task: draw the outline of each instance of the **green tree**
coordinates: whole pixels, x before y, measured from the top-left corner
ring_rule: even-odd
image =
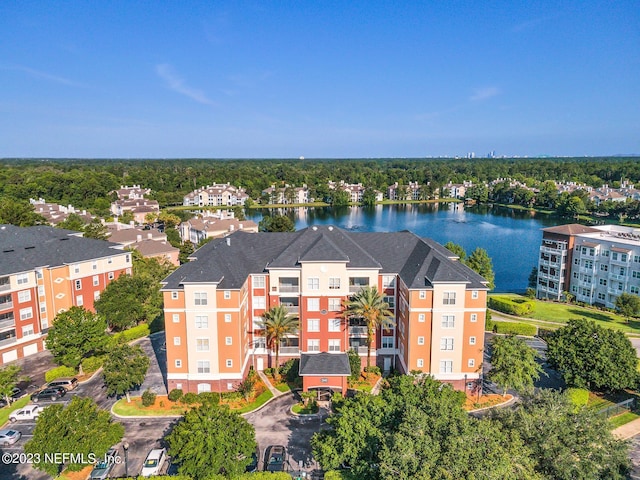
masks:
[[[167,438],[169,446],[169,455],[179,461],[179,473],[196,478],[209,478],[217,474],[223,474],[230,478],[235,478],[244,472],[246,467],[251,461],[251,455],[255,450],[257,445],[253,426],[237,413],[231,411],[225,406],[206,404],[190,410],[180,422],[173,429]]]
[[[355,381],[359,379],[360,375],[362,369],[360,356],[358,354],[355,350],[352,349],[348,351],[348,356],[351,372],[350,376],[350,380]]]
[[[234,216],[238,221],[242,221],[246,219],[245,212],[244,208],[242,206],[238,205],[233,208]]]
[[[472,199],[479,203],[486,203],[488,200],[488,187],[484,184],[475,184],[465,190],[465,198]]]
[[[76,213],[72,213],[67,216],[67,218],[58,224],[57,227],[58,228],[76,231],[83,231],[85,227],[85,223],[82,217]]]
[[[116,345],[111,348],[103,366],[103,376],[108,395],[126,395],[128,403],[131,401],[129,391],[142,384],[151,361],[139,345],[132,346],[125,343]]]
[[[631,317],[637,317],[640,313],[640,297],[636,295],[625,292],[618,296],[615,303],[616,311],[620,314],[624,316],[628,322]]]
[[[477,247],[467,259],[466,258],[465,264],[484,278],[488,282],[489,290],[495,288],[495,282],[494,284],[495,274],[493,268],[492,261],[485,249]]]
[[[17,365],[8,365],[0,369],[0,397],[4,398],[8,406],[11,401],[11,397],[13,390],[18,384],[21,367]]]
[[[374,206],[376,203],[376,193],[375,189],[371,187],[367,187],[363,193],[362,200],[362,205],[367,206]]]
[[[0,202],[0,224],[9,224],[22,227],[34,226],[35,225],[48,224],[45,218],[34,211],[34,207],[28,202],[8,197],[3,197]]]
[[[119,223],[126,224],[131,224],[129,223],[136,221],[132,212],[126,209],[118,219]]]
[[[566,395],[554,390],[542,389],[534,396],[527,398],[513,409],[499,409],[496,414],[496,419],[507,429],[519,435],[532,453],[531,457],[535,463],[535,470],[545,478],[557,480],[592,479],[614,480],[626,478],[629,463],[628,454],[628,446],[624,441],[613,438],[608,420],[593,410],[582,408],[576,409]]]
[[[93,313],[81,307],[73,306],[68,310],[60,313],[56,316],[47,336],[46,343],[47,348],[52,354],[57,363],[76,369],[81,366],[82,360],[88,357],[103,353],[107,346],[109,339],[106,330],[107,326],[105,320],[101,315]]]
[[[181,223],[181,219],[178,215],[164,211],[158,215],[158,220],[165,224],[165,229],[170,228],[174,228]]]
[[[89,238],[101,240],[106,240],[108,236],[108,231],[107,229],[98,218],[90,220],[92,221],[84,227],[84,237]]]
[[[66,407],[60,404],[53,404],[42,411],[36,423],[32,438],[25,444],[24,451],[40,461],[33,464],[34,467],[56,477],[63,467],[63,463],[52,463],[45,460],[58,460],[71,462],[64,465],[71,471],[79,471],[86,467],[86,463],[72,462],[69,457],[63,457],[59,452],[65,452],[77,454],[79,458],[89,459],[91,454],[97,458],[104,457],[108,449],[122,440],[124,433],[124,428],[121,424],[112,421],[111,415],[107,411],[100,409],[92,399],[84,397],[75,396]]]
[[[299,326],[299,320],[297,316],[289,314],[285,306],[281,305],[277,305],[268,310],[262,315],[262,319],[259,323],[259,328],[264,330],[267,343],[271,349],[275,350],[275,375],[278,376],[280,341],[288,335],[297,333]]]
[[[613,391],[636,386],[638,376],[636,352],[631,343],[625,336],[623,332],[601,327],[594,322],[584,319],[580,320],[570,320],[566,326],[559,329],[548,338],[547,358],[551,366],[559,370],[568,386],[573,387],[593,389],[604,391]]]
[[[349,205],[350,201],[350,197],[349,193],[344,190],[335,189],[331,191],[331,206],[345,206]]]
[[[259,230],[265,232],[295,232],[295,226],[292,220],[288,216],[284,215],[268,215],[263,217],[259,224]]]
[[[385,302],[382,294],[378,291],[376,287],[365,286],[358,292],[352,296],[350,300],[345,303],[345,308],[343,312],[344,319],[362,319],[366,323],[367,331],[367,376],[370,365],[370,359],[371,347],[376,329],[381,328],[389,328],[394,325],[393,314],[389,309],[389,305]]]
[[[458,256],[460,261],[463,263],[466,257],[466,253],[465,249],[461,246],[450,241],[443,246],[446,248],[450,251],[455,255]]]
[[[533,391],[534,381],[538,379],[543,371],[542,367],[536,360],[540,355],[522,339],[510,334],[510,336],[495,336],[491,341],[491,353],[490,362],[492,367],[489,373],[489,378],[504,390],[502,395],[506,395],[507,389],[511,388],[521,393],[529,393]]]
[[[538,278],[538,267],[534,266],[531,271],[528,278],[528,288],[536,289],[537,288]]]
[[[182,264],[189,262],[188,261],[189,256],[195,251],[193,244],[189,241],[187,241],[180,245],[179,260],[181,265]]]

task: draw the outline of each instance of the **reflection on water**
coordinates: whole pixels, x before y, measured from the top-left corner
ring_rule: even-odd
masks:
[[[391,231],[410,230],[418,235],[432,238],[442,244],[451,241],[464,247],[469,255],[476,247],[485,248],[492,259],[496,276],[496,292],[510,291],[521,292],[526,289],[529,275],[533,266],[537,265],[538,250],[542,234],[540,229],[567,222],[560,218],[544,215],[537,215],[533,212],[508,209],[484,205],[467,207],[460,203],[434,204],[378,205],[371,207],[325,207],[280,209],[279,213],[289,215],[298,230],[313,225],[331,224],[350,231]],[[264,213],[253,210],[247,217],[259,223]]]

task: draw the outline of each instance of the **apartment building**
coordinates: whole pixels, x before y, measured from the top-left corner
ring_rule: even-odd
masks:
[[[306,184],[301,187],[295,187],[287,184],[283,187],[277,187],[273,185],[263,190],[261,194],[269,199],[268,203],[273,204],[300,204],[309,203],[309,190]]]
[[[215,238],[227,236],[236,231],[243,230],[249,232],[258,232],[258,224],[250,220],[241,220],[231,217],[224,218],[206,217],[193,218],[181,223],[178,228],[183,242],[190,242],[196,245],[208,238]]]
[[[560,299],[565,291],[570,292],[578,301],[609,308],[615,308],[615,303],[620,293],[640,294],[640,229],[616,225],[607,225],[591,227],[575,224],[543,229],[543,236],[538,265],[538,282],[536,292],[538,298]]]
[[[366,363],[367,344],[365,323],[342,318],[344,301],[365,286],[375,286],[382,292],[393,313],[394,327],[377,330],[372,348],[372,362],[387,371],[393,368],[402,372],[420,370],[463,390],[476,388],[481,373],[487,288],[485,280],[457,260],[453,254],[435,242],[406,231],[391,233],[356,233],[329,226],[315,226],[292,233],[250,233],[239,231],[223,239],[213,240],[194,253],[192,259],[165,279],[163,286],[169,389],[178,388],[193,392],[233,390],[246,375],[250,367],[260,370],[275,364],[274,352],[269,349],[260,326],[262,315],[272,306],[283,305],[300,319],[299,331],[280,343],[280,361],[299,357],[305,389],[326,387],[344,391],[346,387],[346,351],[355,349]]]
[[[57,314],[74,306],[82,306],[93,311],[93,304],[108,283],[124,273],[131,273],[132,262],[130,253],[123,251],[120,245],[100,240],[82,238],[79,233],[45,226],[22,228],[9,225],[0,225],[0,365],[42,351],[46,333]]]
[[[244,205],[245,201],[249,198],[244,188],[231,186],[229,182],[225,184],[217,184],[209,185],[193,191],[183,197],[183,205],[188,206],[229,206]]]

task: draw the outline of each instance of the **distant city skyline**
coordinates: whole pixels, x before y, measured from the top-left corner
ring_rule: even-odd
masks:
[[[494,2],[196,2],[45,2],[0,2],[0,24],[4,36],[0,46],[0,157],[77,158],[300,158],[464,157],[510,156],[608,156],[640,153],[640,10],[636,1]]]

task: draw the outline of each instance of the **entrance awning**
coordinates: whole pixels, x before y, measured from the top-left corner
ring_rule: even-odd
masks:
[[[330,353],[325,352],[315,354],[301,353],[299,372],[300,376],[321,376],[325,377],[332,376],[349,376],[351,372],[348,356],[346,353]]]

